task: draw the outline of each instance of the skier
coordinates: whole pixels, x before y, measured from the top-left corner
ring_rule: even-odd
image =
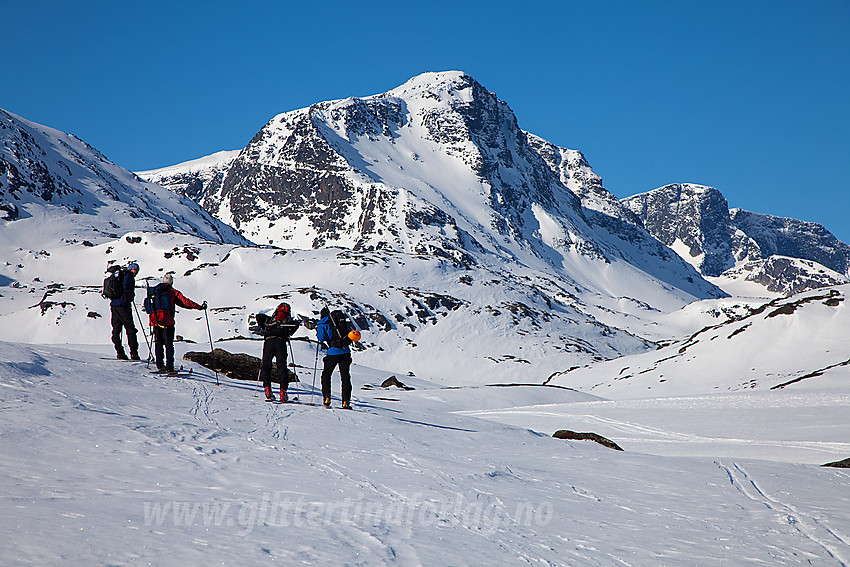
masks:
[[[112,333],[112,342],[116,351],[117,358],[121,360],[127,360],[128,358],[122,344],[122,330],[126,328],[127,342],[129,347],[131,360],[140,360],[138,349],[137,330],[134,324],[132,311],[135,295],[135,276],[139,271],[139,265],[135,262],[130,262],[120,281],[123,292],[122,296],[110,301]]]
[[[175,309],[177,305],[187,309],[207,310],[207,305],[206,301],[199,305],[186,297],[179,291],[172,287],[174,277],[170,274],[166,274],[163,278],[162,282],[151,290],[151,301],[150,322],[155,340],[155,357],[157,372],[175,374],[174,361]]]
[[[276,400],[271,387],[271,378],[272,360],[276,358],[278,380],[280,384],[279,394],[281,403],[288,401],[287,393],[289,378],[286,366],[287,362],[287,345],[289,338],[300,327],[300,322],[292,318],[290,305],[286,303],[280,303],[271,318],[264,314],[257,314],[257,322],[264,336],[263,350],[261,368],[261,377],[267,402]]]
[[[352,359],[348,345],[352,341],[348,339],[349,325],[346,318],[335,320],[327,307],[323,307],[320,313],[320,319],[317,325],[317,340],[327,345],[327,352],[323,359],[323,368],[321,376],[322,393],[324,406],[329,409],[331,402],[331,378],[335,367],[339,366],[339,370],[342,384],[341,389],[342,409],[351,409],[350,401],[352,390],[350,371]],[[341,311],[333,311],[344,317]]]

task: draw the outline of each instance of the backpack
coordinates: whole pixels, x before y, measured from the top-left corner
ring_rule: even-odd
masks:
[[[103,284],[102,295],[105,298],[110,300],[123,298],[124,294],[123,280],[127,272],[119,266],[112,266],[106,270],[110,273],[104,280]]]
[[[292,318],[290,305],[286,303],[282,303],[273,311],[272,315],[262,312],[249,316],[249,329],[258,334],[268,337],[277,337],[288,338],[300,327],[300,322]],[[280,310],[283,310],[284,320],[278,319],[277,315]],[[252,328],[252,316],[255,324]]]
[[[340,310],[333,310],[329,316],[329,321],[332,338],[328,343],[330,347],[344,348],[352,344],[352,340],[347,335],[354,329],[347,315]]]
[[[174,305],[171,293],[169,291],[171,287],[164,283],[160,283],[153,288],[148,287],[148,294],[144,301],[143,307],[145,312],[149,314],[160,312],[169,312],[174,310]]]

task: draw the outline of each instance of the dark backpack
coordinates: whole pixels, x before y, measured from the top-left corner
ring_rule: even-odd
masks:
[[[344,348],[352,344],[352,340],[347,335],[354,329],[347,315],[340,310],[333,310],[329,316],[329,321],[332,338],[328,343],[330,347]]]
[[[174,310],[174,305],[170,291],[170,286],[164,283],[161,283],[153,288],[148,287],[148,294],[144,302],[144,311],[149,314],[157,312],[169,312]]]
[[[104,280],[103,284],[102,295],[105,298],[110,300],[124,298],[124,293],[123,280],[127,272],[118,266],[112,266],[106,270],[110,273]]]

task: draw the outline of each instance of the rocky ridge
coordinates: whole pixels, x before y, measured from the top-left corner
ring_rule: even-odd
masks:
[[[825,286],[847,283],[850,272],[850,247],[837,239],[820,224],[729,208],[725,197],[715,188],[685,183],[669,185],[624,199],[623,203],[656,238],[675,250],[705,276],[720,278],[726,281],[744,281],[759,284],[769,293],[785,295]]]

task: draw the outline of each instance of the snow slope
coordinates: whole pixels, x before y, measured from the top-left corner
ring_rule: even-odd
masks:
[[[631,448],[619,453],[591,442],[566,442],[527,429],[534,419],[510,427],[463,414],[472,406],[496,409],[504,400],[542,408],[541,401],[587,406],[590,414],[605,403],[568,390],[533,387],[447,390],[403,377],[417,390],[362,389],[380,382],[387,374],[354,364],[355,411],[310,407],[307,382],[298,387],[302,404],[278,406],[260,401],[257,385],[223,379],[217,387],[214,376],[200,367],[188,378],[154,378],[140,364],[101,359],[107,348],[84,350],[1,342],[0,347],[0,436],[0,475],[0,554],[7,565],[134,565],[241,564],[388,565],[847,565],[850,560],[850,478],[844,470],[821,468],[784,459],[782,446],[774,463],[726,453],[727,444],[715,444],[712,456],[654,456]],[[694,404],[688,413],[688,429],[700,434],[715,426],[717,407]],[[744,415],[753,399],[740,395],[737,409],[726,403],[726,415]],[[789,404],[786,424],[774,437],[808,415]],[[692,437],[670,435],[667,443],[687,454]],[[311,345],[295,343],[295,360],[311,361]],[[306,382],[312,371],[308,364],[299,371]],[[562,427],[581,426],[576,420],[565,418]],[[823,433],[814,421],[810,437]]]
[[[362,358],[375,367],[397,367],[437,381],[459,377],[474,383],[502,380],[540,383],[553,373],[575,365],[618,356],[621,352],[641,352],[647,348],[647,340],[600,322],[588,315],[569,287],[531,271],[506,276],[498,270],[474,268],[457,273],[445,259],[378,251],[355,253],[340,249],[298,251],[208,243],[187,235],[132,232],[120,239],[89,247],[67,244],[41,249],[5,249],[7,264],[0,267],[0,339],[41,343],[106,343],[110,337],[109,306],[100,294],[103,269],[110,263],[126,264],[131,258],[141,265],[135,302],[140,306],[146,283],[156,284],[164,273],[174,273],[176,288],[195,301],[210,303],[209,321],[213,340],[225,348],[237,348],[231,340],[248,335],[248,317],[252,314],[287,300],[295,313],[315,322],[323,305],[339,306],[349,312],[364,332]],[[194,342],[208,343],[208,331],[203,313],[188,311],[178,313],[177,333]],[[638,303],[610,299],[610,305],[638,320],[637,313],[660,314]]]
[[[553,376],[550,383],[571,387],[594,394],[621,399],[677,396],[707,393],[706,385],[719,392],[786,389],[792,392],[813,388],[827,392],[842,392],[850,383],[850,361],[845,340],[850,332],[850,313],[846,301],[849,285],[814,290],[787,298],[779,298],[750,310],[746,314],[708,325],[686,337],[660,349],[584,367]]]

